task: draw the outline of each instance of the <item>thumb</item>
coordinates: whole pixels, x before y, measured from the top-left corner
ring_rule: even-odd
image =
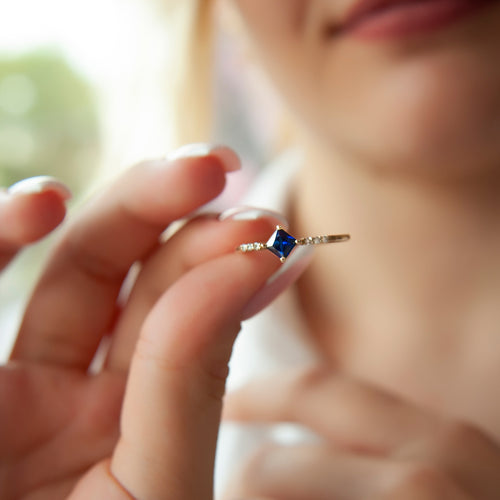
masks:
[[[279,265],[272,255],[241,255],[235,253],[207,262],[186,274],[161,297],[145,321],[133,359],[122,412],[121,437],[112,459],[111,470],[116,478],[133,497],[143,500],[165,498],[179,500],[212,499],[214,458],[226,376],[228,372],[227,365],[245,306]]]

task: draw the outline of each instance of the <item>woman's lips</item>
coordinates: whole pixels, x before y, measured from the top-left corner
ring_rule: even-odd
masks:
[[[498,0],[360,0],[347,13],[344,20],[328,31],[328,36],[349,35],[369,39],[383,39],[400,38],[424,33],[442,28],[474,13],[486,5]]]

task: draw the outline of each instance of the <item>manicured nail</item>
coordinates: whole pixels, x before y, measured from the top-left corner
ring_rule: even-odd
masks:
[[[53,177],[47,176],[37,176],[21,180],[9,187],[7,191],[10,195],[25,194],[36,194],[51,191],[58,193],[64,200],[69,200],[72,196],[70,189],[63,183]]]
[[[242,320],[247,319],[253,316],[259,312],[272,302],[275,298],[288,288],[305,270],[311,261],[313,250],[312,246],[297,246],[281,267],[269,279],[266,283],[253,297],[245,306],[242,313]],[[276,222],[285,227],[289,226],[286,216],[271,210],[252,207],[244,206],[228,209],[219,215],[219,221],[229,220],[253,220],[265,217],[273,218]]]
[[[285,216],[277,212],[271,210],[260,208],[244,206],[239,207],[231,208],[221,213],[218,217],[220,221],[229,220],[254,220],[265,217],[269,217],[273,218],[283,226],[288,227],[288,221]]]
[[[283,265],[269,279],[266,283],[252,298],[246,305],[242,312],[242,320],[248,319],[255,315],[266,307],[295,282],[306,269],[312,260],[313,250],[312,246],[297,246],[293,252],[287,259]]]
[[[212,145],[204,143],[196,143],[183,146],[175,150],[167,155],[167,161],[173,161],[185,158],[197,158],[201,157],[214,156],[218,158],[224,166],[226,172],[233,172],[241,169],[241,162],[239,157],[231,148],[220,145]]]

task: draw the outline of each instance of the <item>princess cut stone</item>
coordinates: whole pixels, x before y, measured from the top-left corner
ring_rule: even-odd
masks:
[[[292,236],[282,229],[278,227],[277,229],[270,238],[267,243],[267,248],[274,254],[279,257],[282,262],[288,257],[290,253],[296,245],[296,239]]]

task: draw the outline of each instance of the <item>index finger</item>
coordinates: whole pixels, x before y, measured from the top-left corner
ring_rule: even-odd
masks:
[[[123,280],[132,264],[146,256],[158,243],[158,238],[170,222],[186,215],[218,195],[224,187],[226,172],[234,169],[237,158],[231,150],[219,147],[189,156],[176,157],[173,161],[163,160],[144,162],[129,170],[118,181],[85,207],[65,232],[35,290],[26,312],[13,353],[13,358],[69,365],[86,370],[93,357],[103,335],[109,330],[115,315],[116,302]]]

